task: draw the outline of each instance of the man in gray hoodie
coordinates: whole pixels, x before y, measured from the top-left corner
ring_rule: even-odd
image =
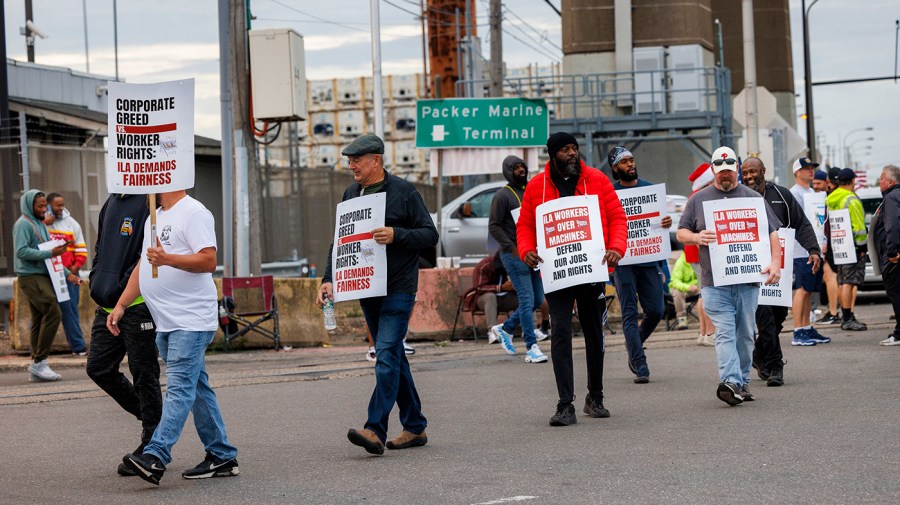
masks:
[[[61,321],[61,312],[45,261],[45,259],[61,255],[65,252],[69,244],[64,243],[49,250],[39,250],[39,244],[50,240],[50,235],[43,221],[47,206],[47,200],[45,194],[39,190],[33,189],[26,192],[20,199],[20,206],[22,214],[13,226],[14,258],[14,269],[21,290],[27,300],[31,315],[30,341],[32,364],[28,367],[31,381],[55,381],[61,379],[60,375],[51,370],[46,361]]]
[[[490,328],[490,334],[499,339],[504,350],[511,355],[517,354],[512,342],[512,332],[521,324],[526,348],[525,363],[542,363],[548,360],[539,347],[535,333],[533,313],[543,303],[543,288],[539,273],[527,266],[518,256],[516,237],[516,225],[527,180],[527,166],[523,160],[515,156],[507,156],[504,160],[502,166],[503,173],[509,184],[499,189],[493,197],[489,221],[489,233],[500,245],[500,258],[518,297],[519,303],[517,311],[503,323]]]

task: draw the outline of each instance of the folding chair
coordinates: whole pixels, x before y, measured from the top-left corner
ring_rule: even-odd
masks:
[[[677,325],[677,316],[673,298],[671,294],[667,293],[664,295],[665,301],[665,321],[667,331],[672,331]],[[696,306],[700,298],[700,295],[692,295],[685,298],[685,308],[686,316],[699,322],[699,317],[693,313],[693,310]]]
[[[252,331],[274,341],[276,351],[281,349],[277,301],[274,290],[273,275],[253,277],[227,277],[222,279],[223,299],[220,303],[220,324],[224,333],[224,340],[226,349],[230,349],[230,342],[236,338],[240,337]],[[272,330],[260,325],[270,320],[274,322]]]

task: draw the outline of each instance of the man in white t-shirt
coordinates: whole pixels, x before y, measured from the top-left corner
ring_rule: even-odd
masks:
[[[799,240],[794,243],[793,261],[794,265],[794,291],[792,303],[792,312],[794,331],[794,338],[792,342],[799,342],[803,345],[811,345],[810,342],[822,343],[823,339],[815,339],[809,338],[819,336],[812,326],[810,317],[811,305],[811,295],[820,291],[823,277],[823,269],[813,270],[813,266],[809,261],[809,252],[801,246]],[[815,177],[815,169],[820,164],[812,162],[809,158],[803,157],[795,161],[793,165],[793,171],[796,183],[789,189],[799,204],[804,207],[804,195],[816,193],[811,184]]]
[[[145,480],[157,485],[165,472],[165,466],[172,461],[171,448],[178,440],[189,413],[193,413],[195,426],[206,451],[206,457],[199,465],[181,474],[186,480],[236,475],[240,472],[236,459],[237,449],[229,442],[217,400],[205,369],[205,350],[214,337],[217,326],[217,293],[212,277],[216,264],[216,241],[213,216],[201,203],[190,197],[182,190],[158,195],[157,237],[153,237],[148,220],[145,224],[143,253],[138,265],[139,274],[130,276],[127,286],[107,321],[107,326],[114,335],[118,334],[117,325],[125,310],[138,295],[142,295],[156,323],[158,351],[166,364],[167,384],[160,423],[142,454],[126,454],[122,461]],[[152,278],[152,269],[158,266],[158,278]],[[150,238],[158,238],[158,243],[153,246]]]

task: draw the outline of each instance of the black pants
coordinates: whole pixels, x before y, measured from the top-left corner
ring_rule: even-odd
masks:
[[[883,272],[882,276],[887,294],[892,304],[896,323],[893,334],[896,339],[900,339],[900,265],[896,264],[890,264]]]
[[[160,420],[162,409],[162,397],[160,387],[160,368],[157,357],[155,325],[146,304],[139,304],[127,309],[118,324],[120,336],[113,336],[106,327],[107,314],[103,309],[97,308],[91,334],[91,346],[87,364],[87,375],[124,409],[143,423],[142,443],[148,443]],[[122,360],[128,354],[128,366],[133,379],[133,384],[119,370]]]
[[[757,335],[753,355],[753,362],[758,368],[766,370],[783,370],[783,356],[780,344],[779,335],[782,330],[788,311],[787,307],[759,305],[756,311],[755,316],[757,327]]]
[[[604,295],[605,285],[600,283],[580,285],[545,294],[549,306],[551,325],[551,356],[560,402],[570,402],[574,401],[574,381],[572,347],[572,312],[574,304],[577,303],[579,316],[585,340],[589,395],[602,399],[603,385],[602,381],[605,347],[602,329],[602,318],[606,308]]]

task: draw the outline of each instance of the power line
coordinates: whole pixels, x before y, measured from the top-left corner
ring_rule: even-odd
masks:
[[[556,56],[546,53],[542,48],[536,47],[525,41],[521,39],[509,31],[504,27],[503,32],[510,36],[524,45],[537,52],[547,57],[553,61],[556,61]]]
[[[364,33],[369,33],[369,30],[362,30],[358,28],[341,23],[329,20],[309,13],[296,8],[278,0],[270,0],[270,1],[283,7],[301,14],[316,20],[329,24],[342,27],[350,30],[357,31]]]
[[[409,10],[388,0],[381,0],[385,3],[394,7],[399,10],[403,11],[412,15],[416,17],[416,19],[421,19],[422,17],[421,13],[417,13]]]
[[[504,3],[503,7],[508,14],[510,14],[520,21],[523,24],[530,28],[539,38],[539,43],[543,42],[547,42],[560,51],[563,49],[549,39],[546,32],[540,32],[530,24],[523,19],[514,12],[506,5]]]

